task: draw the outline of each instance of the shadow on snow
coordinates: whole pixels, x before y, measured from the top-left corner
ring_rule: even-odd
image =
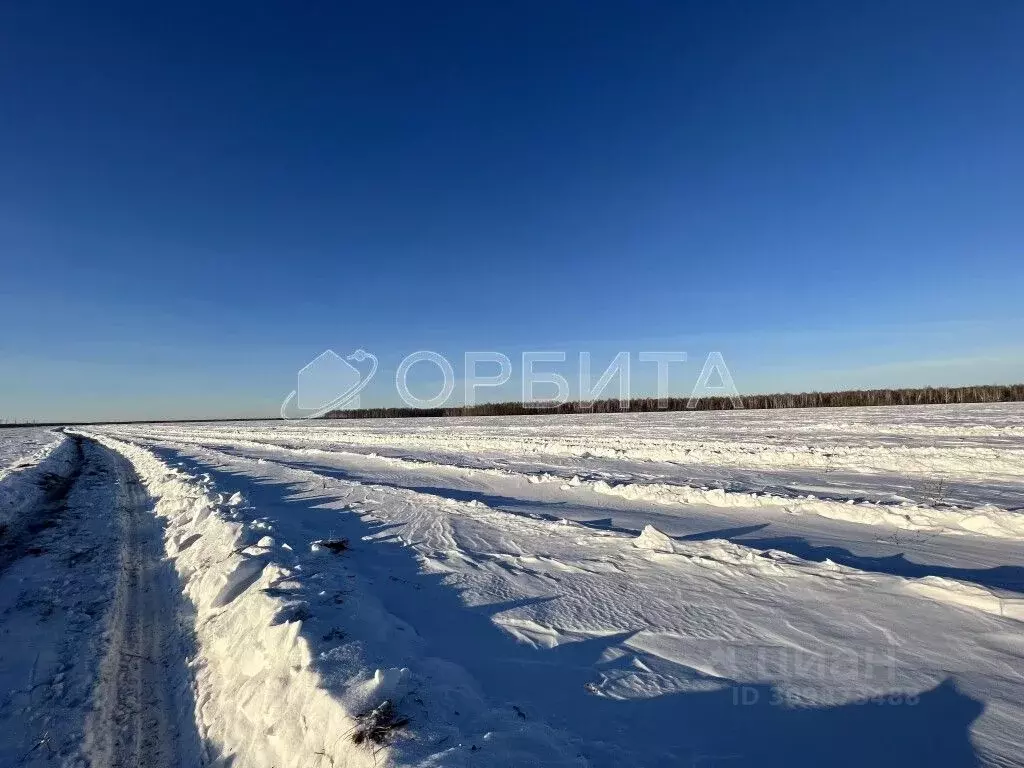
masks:
[[[858,555],[846,548],[834,545],[818,546],[799,536],[747,537],[752,533],[766,528],[770,523],[759,524],[674,536],[679,541],[702,541],[712,539],[724,539],[759,549],[776,549],[816,563],[827,560],[864,571],[913,578],[936,576],[970,582],[984,587],[1024,593],[1024,566],[1005,565],[986,568],[968,568],[918,563],[907,559],[903,553],[887,556]],[[558,502],[531,500],[444,486],[428,486],[383,480],[373,475],[328,467],[313,462],[274,460],[284,466],[313,471],[321,475],[356,482],[403,489],[461,501],[478,501],[492,508],[536,519],[558,521],[570,515],[572,520],[584,526],[631,536],[638,536],[641,528],[615,524],[605,508]],[[588,512],[606,516],[592,519],[578,517]],[[544,509],[557,509],[563,514],[554,514]]]
[[[508,730],[515,731],[520,716],[566,732],[590,766],[808,766],[969,766],[978,764],[968,733],[984,706],[947,681],[921,694],[915,705],[862,702],[819,708],[796,708],[773,703],[777,692],[771,686],[726,684],[719,690],[675,693],[642,699],[617,699],[593,694],[587,685],[642,654],[631,648],[616,661],[601,661],[607,650],[620,646],[632,633],[593,638],[545,649],[519,642],[491,620],[499,613],[538,601],[532,600],[468,607],[455,587],[444,584],[443,575],[422,572],[414,554],[393,535],[376,539],[378,532],[395,527],[369,524],[356,513],[325,507],[334,497],[299,495],[296,484],[256,478],[192,460],[168,448],[152,448],[163,460],[194,473],[208,473],[222,491],[242,490],[261,519],[270,519],[279,537],[297,552],[308,552],[310,541],[328,535],[350,538],[352,548],[322,569],[315,590],[328,588],[323,579],[336,578],[339,590],[346,588],[344,567],[358,569],[386,610],[411,626],[426,644],[423,655],[450,661],[469,672],[492,705],[509,711]],[[344,606],[326,606],[303,623],[301,632],[316,654],[325,681],[332,675],[320,655],[339,644],[326,634],[336,623],[353,640],[367,628],[345,625]],[[509,507],[516,501],[434,487],[426,492]],[[480,737],[473,741],[470,727],[464,749],[477,755],[481,765],[489,764],[488,743]],[[416,745],[399,741],[398,749],[437,752],[453,744]],[[431,718],[459,723],[467,713],[430,711]],[[415,665],[416,659],[389,658],[378,661],[383,666]],[[701,672],[677,665],[678,676],[701,680]],[[346,476],[318,466],[318,473]],[[540,600],[558,600],[557,593]],[[751,532],[740,528],[733,535]]]

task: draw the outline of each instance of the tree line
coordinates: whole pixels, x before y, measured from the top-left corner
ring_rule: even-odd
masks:
[[[331,411],[323,417],[329,419],[370,418],[485,416],[641,412],[695,410],[729,410],[737,408],[734,399],[739,401],[744,409],[758,409],[914,405],[1014,402],[1024,400],[1024,384],[1008,385],[983,385],[959,387],[937,387],[743,395],[733,398],[721,396],[701,397],[692,402],[690,397],[671,397],[659,403],[658,398],[635,398],[623,403],[616,399],[554,403],[534,403],[526,405],[519,401],[424,409],[407,407],[367,408]]]

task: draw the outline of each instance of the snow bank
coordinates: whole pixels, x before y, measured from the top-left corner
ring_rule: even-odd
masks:
[[[186,595],[194,607],[198,657],[192,664],[195,673],[198,728],[220,762],[240,768],[307,768],[311,766],[372,766],[375,758],[370,750],[356,747],[350,737],[358,725],[352,710],[329,693],[314,666],[315,655],[301,634],[302,618],[281,620],[287,601],[271,594],[294,574],[286,567],[272,561],[276,546],[270,526],[242,522],[238,511],[245,501],[237,493],[228,498],[215,492],[208,478],[197,478],[165,465],[145,449],[111,438],[94,436],[98,441],[128,458],[156,501],[155,513],[166,520],[165,546],[183,582]],[[383,684],[370,688],[363,702],[369,706],[380,703],[388,691]],[[359,658],[351,661],[353,675],[366,667]],[[377,670],[377,677],[391,679],[395,673]]]
[[[906,503],[888,504],[866,501],[840,501],[816,498],[812,495],[793,497],[762,493],[733,492],[718,488],[708,488],[658,483],[632,483],[612,485],[603,480],[585,484],[571,482],[562,486],[564,491],[574,487],[586,487],[598,494],[665,505],[702,505],[725,508],[780,507],[790,514],[813,514],[832,519],[870,525],[883,525],[907,530],[940,533],[974,534],[1009,539],[1024,539],[1024,515],[989,505],[968,509],[960,509],[952,506],[928,507]]]
[[[65,436],[55,435],[55,439],[31,455],[20,459],[16,465],[0,472],[0,530],[17,528],[23,515],[45,501],[47,478],[54,480],[67,478],[75,467],[77,450],[74,441]]]
[[[5,427],[0,430],[0,481],[13,469],[26,467],[37,463],[64,439],[64,434],[51,428],[35,427]]]

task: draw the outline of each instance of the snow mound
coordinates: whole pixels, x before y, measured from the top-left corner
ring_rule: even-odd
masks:
[[[641,549],[672,554],[675,553],[674,541],[668,536],[653,526],[651,525],[646,525],[639,536],[634,539],[634,546]]]
[[[37,464],[65,439],[64,433],[54,429],[37,427],[0,427],[0,482],[10,472]]]

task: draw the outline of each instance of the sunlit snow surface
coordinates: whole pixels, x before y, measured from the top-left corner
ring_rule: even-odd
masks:
[[[199,635],[209,696],[205,735],[247,765],[274,764],[245,743],[283,743],[252,724],[267,721],[266,696],[257,702],[252,681],[269,674],[287,691],[291,666],[245,655],[246,643],[270,649],[281,626],[290,626],[308,661],[295,685],[328,695],[314,710],[320,718],[332,704],[354,715],[386,694],[411,721],[378,757],[400,764],[441,765],[1012,765],[1024,758],[1024,406],[1004,405],[551,417],[131,425],[89,429],[128,454],[154,495],[173,499],[189,483],[198,484],[244,542],[225,555],[252,558],[219,580],[194,578],[194,598],[222,622],[217,638]],[[168,512],[169,553],[192,575],[217,555],[203,514]],[[297,731],[290,751],[311,765],[337,746]],[[287,734],[312,713],[311,694],[273,709]],[[351,549],[335,556],[314,542],[345,537]],[[223,716],[224,701],[246,716]]]
[[[0,479],[16,468],[22,468],[35,463],[61,440],[62,436],[49,428],[35,427],[8,427],[0,429]]]

